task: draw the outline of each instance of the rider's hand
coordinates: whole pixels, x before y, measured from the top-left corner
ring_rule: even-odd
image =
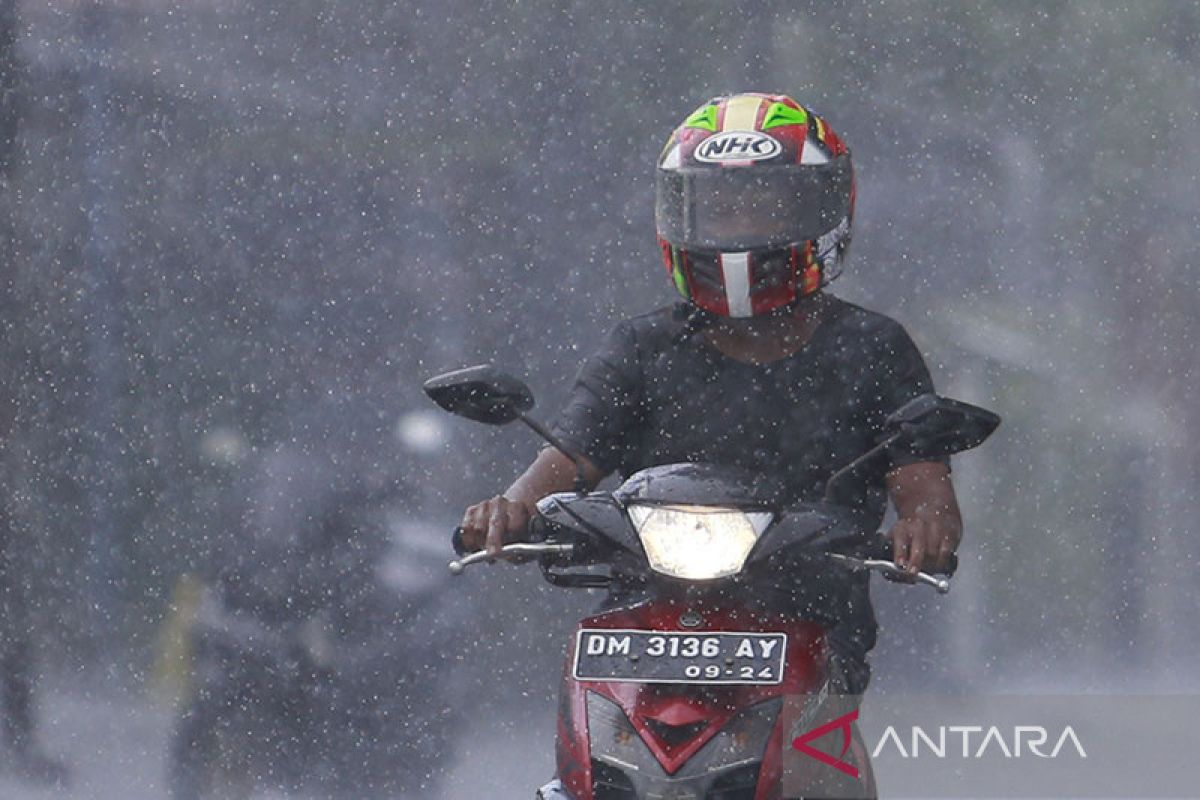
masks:
[[[886,477],[889,495],[897,511],[898,519],[891,531],[893,559],[898,566],[912,576],[923,570],[944,570],[949,568],[951,555],[956,551],[962,536],[962,524],[947,465],[940,462],[918,462],[894,468]]]
[[[944,570],[949,567],[950,557],[957,549],[961,536],[961,523],[947,515],[927,514],[898,519],[891,530],[894,563],[912,575],[923,570],[929,571]]]
[[[466,510],[461,523],[463,545],[467,551],[476,551],[486,548],[493,558],[499,557],[501,547],[506,544],[524,540],[527,535],[529,522],[536,511],[532,505],[512,500],[503,496],[497,496],[471,506]]]

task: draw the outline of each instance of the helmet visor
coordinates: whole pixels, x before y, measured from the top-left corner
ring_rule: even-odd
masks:
[[[852,176],[849,159],[843,156],[827,164],[720,167],[688,167],[658,170],[656,185],[656,219],[659,234],[675,247],[735,251],[783,245],[817,238],[835,227],[848,214]]]

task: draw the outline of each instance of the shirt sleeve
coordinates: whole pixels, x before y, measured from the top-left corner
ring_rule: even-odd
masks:
[[[637,343],[632,326],[623,322],[607,335],[596,352],[581,365],[564,408],[553,425],[554,432],[568,449],[589,459],[606,474],[613,471],[619,466],[629,438],[636,425],[636,412],[641,385]]]
[[[877,410],[880,427],[886,417],[912,399],[920,395],[934,392],[934,385],[928,368],[918,348],[904,328],[897,323],[891,323],[882,339],[880,390],[878,394],[879,404]],[[902,453],[891,454],[890,468],[921,462],[942,463],[949,467],[949,457],[929,459]]]

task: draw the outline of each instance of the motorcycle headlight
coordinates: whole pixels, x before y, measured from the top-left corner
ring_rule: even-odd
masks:
[[[748,512],[729,508],[687,505],[659,505],[632,502],[626,510],[647,554],[650,566],[654,571],[673,577],[690,580],[709,580],[734,575],[741,571],[747,557],[759,537],[771,521],[771,512]]]

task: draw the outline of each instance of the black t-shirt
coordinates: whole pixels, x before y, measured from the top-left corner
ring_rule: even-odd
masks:
[[[879,442],[883,419],[909,399],[932,390],[932,382],[921,355],[901,325],[887,317],[826,295],[818,327],[800,351],[762,366],[734,360],[713,347],[702,333],[684,336],[684,309],[670,306],[620,323],[580,369],[566,406],[554,427],[567,448],[586,456],[605,472],[618,471],[623,477],[650,466],[680,462],[707,462],[744,468],[780,482],[784,488],[783,503],[821,500],[826,478]],[[868,471],[856,472],[838,494],[856,506],[864,529],[880,525],[886,508],[885,472],[897,463],[884,460]],[[854,592],[846,612],[868,650],[875,638],[865,578]]]
[[[586,456],[605,472],[616,471],[626,476],[646,467],[677,462],[707,462],[740,467],[784,483],[784,502],[819,501],[827,478],[879,442],[884,417],[915,396],[932,391],[932,382],[921,355],[903,328],[890,318],[827,296],[819,325],[806,345],[791,355],[769,364],[755,365],[732,359],[714,348],[701,333],[680,339],[683,323],[678,308],[664,308],[619,324],[580,370],[568,402],[554,427],[568,447]],[[886,505],[882,476],[894,463],[883,461],[873,469],[855,474],[843,493],[861,505],[867,524],[879,524]]]

